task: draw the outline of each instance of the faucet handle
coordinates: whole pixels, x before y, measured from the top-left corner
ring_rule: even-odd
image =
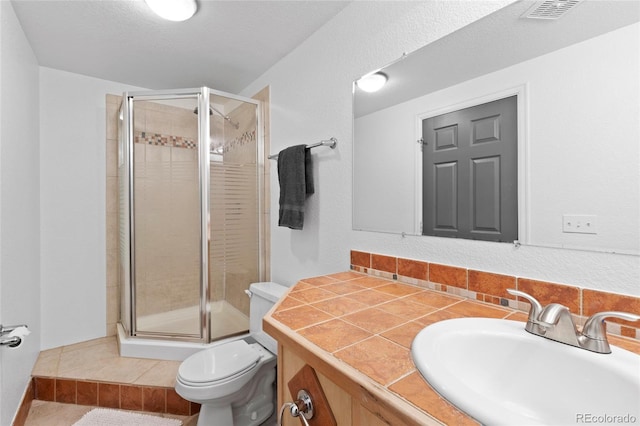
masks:
[[[607,338],[605,320],[607,318],[617,318],[629,321],[640,321],[640,316],[635,314],[623,312],[611,311],[603,311],[595,314],[588,318],[583,327],[580,339],[584,348],[592,351],[602,353],[611,353]]]
[[[640,321],[640,316],[635,314],[623,312],[611,311],[605,311],[603,312],[597,313],[588,318],[582,330],[582,334],[589,338],[601,340],[606,340],[606,329],[604,320],[607,318],[617,318],[629,321]]]
[[[524,292],[513,289],[507,289],[507,292],[512,295],[524,298],[530,303],[531,307],[529,311],[528,322],[537,323],[539,316],[542,311],[542,305],[532,296]]]

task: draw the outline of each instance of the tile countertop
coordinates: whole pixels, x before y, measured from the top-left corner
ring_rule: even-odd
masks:
[[[410,351],[411,342],[417,333],[428,325],[441,320],[464,317],[484,317],[526,321],[526,313],[519,311],[355,272],[345,272],[329,275],[304,279],[297,283],[264,319],[264,329],[287,347],[295,351],[314,368],[334,381],[349,387],[348,392],[362,402],[368,399],[401,416],[405,424],[478,424],[475,420],[458,410],[437,394],[420,375],[412,361]],[[610,336],[610,343],[640,354],[640,341]]]

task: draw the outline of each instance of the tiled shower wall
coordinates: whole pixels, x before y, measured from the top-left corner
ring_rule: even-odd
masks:
[[[154,220],[165,221],[168,225],[166,234],[151,236],[149,241],[153,244],[153,238],[179,237],[180,244],[171,246],[170,251],[162,254],[163,262],[152,261],[145,266],[147,277],[159,280],[160,289],[147,286],[147,291],[163,293],[168,290],[168,297],[160,298],[157,304],[149,303],[154,297],[143,297],[147,304],[142,307],[146,313],[177,308],[191,304],[199,285],[192,286],[192,280],[197,271],[193,264],[194,254],[197,260],[198,242],[193,243],[193,220],[183,213],[193,211],[190,205],[195,202],[197,207],[197,169],[195,162],[196,156],[197,126],[191,126],[194,114],[187,110],[175,112],[176,108],[151,103],[148,107],[157,110],[139,122],[135,129],[138,141],[135,145],[137,161],[145,161],[145,173],[155,173],[168,161],[176,179],[159,184],[174,188],[184,208],[170,216],[156,215]],[[106,139],[106,188],[107,302],[107,335],[114,335],[119,317],[120,304],[119,300],[118,211],[118,114],[121,96],[106,95],[107,132]],[[237,130],[227,125],[225,129],[226,146],[225,159],[236,163],[255,156],[257,134],[250,129],[255,129],[255,115],[251,118],[253,111],[240,107],[230,114],[233,121],[241,124]],[[212,289],[212,299],[223,298],[239,309],[248,313],[248,300],[242,288],[233,288],[233,280],[246,280],[248,276],[259,276],[254,267],[239,267],[226,273],[226,283],[229,289],[225,294],[219,286]],[[253,97],[262,102],[264,151],[265,163],[262,177],[264,184],[263,200],[269,200],[269,162],[266,158],[269,152],[269,88],[267,87]],[[260,220],[265,234],[259,251],[265,258],[265,279],[269,279],[269,207],[265,202]],[[221,141],[224,123],[220,120],[212,120],[212,140],[214,146]],[[148,200],[147,213],[162,205],[165,199]],[[174,267],[174,281],[166,279],[167,275],[161,276],[168,266]],[[254,259],[240,259],[236,263],[244,264],[255,263]],[[137,113],[139,117],[144,116],[143,108],[137,103]],[[215,267],[216,258],[213,249],[211,267]],[[245,173],[252,174],[258,165],[254,164],[251,172],[245,168]],[[245,232],[259,232],[246,226]],[[174,119],[162,115],[170,112]],[[212,169],[212,175],[217,173],[215,165]],[[216,232],[214,223],[211,231]],[[217,278],[212,274],[213,282]]]
[[[118,217],[119,211],[118,192],[118,112],[121,100],[121,96],[106,95],[106,257],[106,273],[107,335],[116,335],[116,325],[119,320],[119,257],[118,250],[119,238]]]

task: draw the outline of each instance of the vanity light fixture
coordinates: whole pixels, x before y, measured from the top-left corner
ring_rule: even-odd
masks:
[[[195,13],[197,9],[197,5],[196,0],[145,0],[146,4],[150,7],[152,11],[164,19],[174,21],[184,21],[192,17]]]
[[[366,92],[375,92],[379,90],[387,83],[388,77],[384,73],[380,72],[376,72],[374,73],[368,74],[362,77],[356,81],[356,85],[361,89]]]

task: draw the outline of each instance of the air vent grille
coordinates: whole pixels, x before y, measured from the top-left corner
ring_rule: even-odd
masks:
[[[563,16],[572,9],[579,4],[583,0],[546,0],[544,1],[538,2],[531,7],[522,17],[532,19],[537,19],[556,20]]]

